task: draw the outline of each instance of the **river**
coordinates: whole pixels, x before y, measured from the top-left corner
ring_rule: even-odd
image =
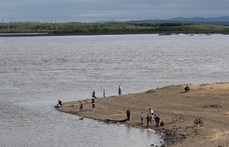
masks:
[[[38,37],[0,37],[0,117],[0,141],[1,147],[28,147],[32,146],[39,147],[61,146],[78,147],[92,146],[101,147],[135,147],[150,146],[151,144],[160,145],[162,141],[161,137],[153,131],[130,127],[122,124],[117,125],[113,124],[108,124],[89,119],[79,120],[78,116],[62,113],[53,108],[58,99],[66,102],[90,98],[93,90],[98,97],[102,97],[104,89],[106,92],[106,96],[118,95],[118,85],[122,85],[122,92],[125,94],[146,91],[150,89],[174,84],[228,82],[229,76],[229,36],[220,34],[210,35],[206,35],[202,34],[198,35],[155,35],[109,35],[87,36],[60,36]]]

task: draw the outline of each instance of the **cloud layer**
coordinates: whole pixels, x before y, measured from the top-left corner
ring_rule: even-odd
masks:
[[[3,2],[0,2],[0,17],[1,21],[52,21],[101,21],[110,20],[119,21],[126,20],[149,19],[157,19],[155,18],[166,19],[176,17],[213,17],[224,16],[229,14],[229,10],[228,8],[229,4],[229,0],[161,0],[96,0],[32,0],[3,0]]]

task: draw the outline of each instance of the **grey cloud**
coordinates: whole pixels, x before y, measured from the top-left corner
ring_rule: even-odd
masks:
[[[116,20],[143,19],[165,18],[180,17],[193,17],[198,16],[207,17],[211,17],[227,15],[229,14],[228,5],[229,5],[229,1],[225,0],[159,0],[63,0],[5,0],[2,2],[0,2],[0,20],[13,21],[28,20],[43,20],[45,19],[73,21],[76,20],[88,21],[109,20],[113,19]]]

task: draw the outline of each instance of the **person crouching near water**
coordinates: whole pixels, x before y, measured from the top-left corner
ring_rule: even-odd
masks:
[[[58,100],[58,102],[56,106],[54,107],[57,108],[58,108],[62,106],[62,101]]]
[[[184,88],[185,92],[187,92],[191,89],[190,88],[188,85]]]
[[[60,100],[58,100],[58,103],[61,108],[62,105],[62,101]]]

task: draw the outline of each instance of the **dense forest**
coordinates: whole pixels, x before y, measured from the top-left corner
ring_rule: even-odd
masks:
[[[157,22],[115,22],[93,23],[70,22],[60,23],[48,23],[42,22],[44,23],[36,22],[19,22],[15,23],[0,23],[0,35],[4,35],[6,36],[13,33],[17,35],[17,34],[22,33],[28,35],[89,35],[112,34],[166,34],[191,33],[195,34],[204,33],[214,33],[229,34],[229,26],[224,25],[206,24],[196,23],[166,22],[161,22],[163,23]]]

